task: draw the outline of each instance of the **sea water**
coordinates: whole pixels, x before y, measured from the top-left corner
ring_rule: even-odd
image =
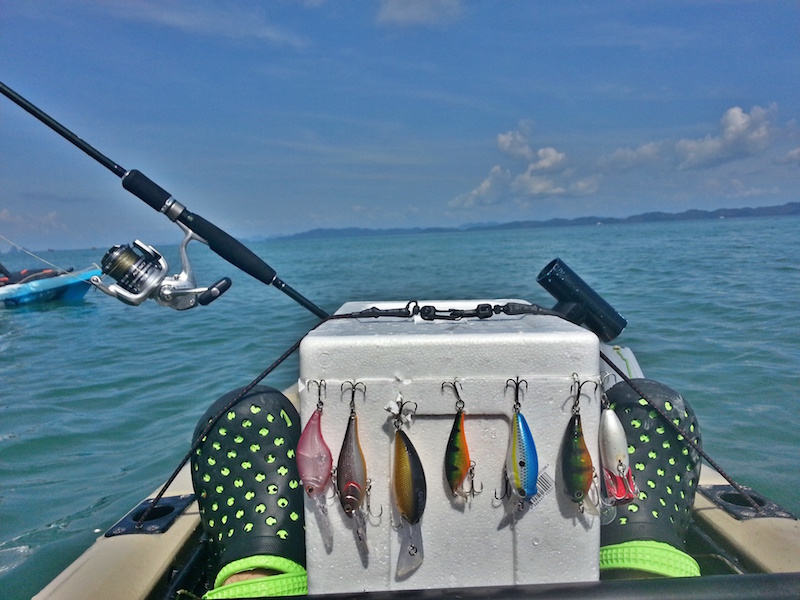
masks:
[[[758,490],[800,515],[800,429],[797,425],[800,354],[800,218],[790,217],[543,228],[510,231],[454,232],[344,238],[274,240],[249,244],[288,284],[331,313],[344,301],[519,297],[550,308],[555,301],[536,283],[536,275],[553,258],[560,257],[628,320],[628,327],[615,342],[633,348],[646,375],[682,393],[698,414],[705,450],[737,480]],[[83,302],[0,310],[0,586],[11,598],[28,598],[42,587],[172,472],[187,450],[196,421],[212,401],[229,390],[248,384],[318,321],[283,294],[242,274],[199,243],[189,247],[198,283],[208,284],[227,274],[235,282],[230,291],[211,305],[179,313],[150,301],[138,307],[127,306],[92,289]],[[106,249],[46,252],[44,258],[60,266],[82,268],[100,260]],[[295,355],[263,382],[282,389],[296,380],[297,359]],[[5,253],[0,260],[11,270],[38,266],[31,257]],[[163,247],[172,272],[180,272],[177,247]]]

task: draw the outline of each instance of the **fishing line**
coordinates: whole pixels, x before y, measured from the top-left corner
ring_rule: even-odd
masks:
[[[136,529],[141,529],[151,512],[156,506],[180,472],[190,459],[204,439],[223,415],[239,402],[259,383],[273,371],[298,349],[306,334],[304,334],[274,362],[245,387],[237,395],[215,414],[211,418],[206,426],[193,442],[188,452],[184,457],[136,523]],[[321,321],[315,328],[325,321]]]
[[[740,494],[745,498],[748,502],[757,512],[761,512],[762,508],[757,503],[743,488],[743,487],[734,480],[685,432],[655,403],[648,398],[628,376],[600,350],[600,356],[623,380],[627,384],[660,415],[663,420],[677,433],[690,448],[696,452]]]
[[[74,279],[82,282],[85,281],[71,271],[58,266],[37,255],[31,251],[16,243],[1,234],[0,233],[0,238],[12,246],[25,253],[37,260],[55,269],[59,275],[68,275]]]

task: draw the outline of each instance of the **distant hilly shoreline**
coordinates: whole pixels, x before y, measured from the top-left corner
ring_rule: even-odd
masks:
[[[334,237],[354,237],[367,236],[479,231],[511,230],[553,227],[610,224],[627,224],[657,222],[669,222],[754,217],[787,216],[800,215],[800,202],[790,202],[782,205],[751,208],[723,208],[710,211],[694,209],[678,213],[657,212],[649,212],[622,218],[589,216],[570,219],[557,218],[541,221],[530,220],[501,223],[464,225],[459,227],[399,228],[374,229],[370,228],[320,228],[280,237],[284,239],[308,239]]]

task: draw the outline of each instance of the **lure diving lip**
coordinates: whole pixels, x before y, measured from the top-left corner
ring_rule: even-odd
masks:
[[[601,414],[599,430],[599,440],[601,465],[607,496],[611,504],[616,505],[626,504],[632,501],[638,493],[630,466],[627,440],[623,426],[615,411],[609,408],[604,408]]]

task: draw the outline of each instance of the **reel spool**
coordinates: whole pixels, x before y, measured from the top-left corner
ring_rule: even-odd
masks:
[[[154,248],[136,239],[132,245],[125,244],[112,246],[101,260],[101,268],[104,274],[117,282],[107,285],[97,275],[91,278],[91,283],[108,295],[116,298],[129,305],[139,305],[148,298],[152,298],[160,304],[179,310],[185,310],[198,305],[207,305],[231,287],[231,280],[225,277],[208,287],[197,287],[186,250],[188,243],[193,240],[206,242],[180,223],[179,224],[186,234],[180,246],[182,272],[167,278],[168,266],[166,259]]]

